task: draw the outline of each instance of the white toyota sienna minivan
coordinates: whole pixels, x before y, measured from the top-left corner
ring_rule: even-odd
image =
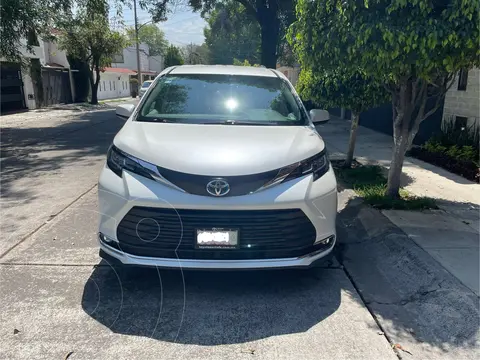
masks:
[[[130,265],[201,269],[247,269],[308,267],[331,252],[336,240],[335,223],[337,207],[336,179],[326,152],[325,143],[312,124],[328,121],[330,115],[324,110],[312,110],[307,113],[299,97],[286,77],[276,70],[254,67],[188,65],[166,68],[154,81],[137,106],[121,105],[117,107],[117,115],[128,120],[115,137],[99,179],[99,203],[100,219],[99,232],[100,256],[108,260]]]

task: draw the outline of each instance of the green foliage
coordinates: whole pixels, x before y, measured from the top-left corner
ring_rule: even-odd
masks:
[[[475,123],[472,124],[463,128],[457,127],[453,119],[446,119],[442,124],[442,128],[440,133],[434,136],[425,143],[422,148],[431,153],[441,153],[462,161],[470,161],[478,164],[479,162],[480,151],[479,153],[480,139],[479,126]]]
[[[456,72],[463,67],[469,68],[479,64],[479,11],[480,3],[476,0],[454,0],[447,2],[424,0],[376,0],[370,1],[344,0],[331,0],[319,1],[299,0],[297,7],[298,20],[291,29],[290,38],[303,64],[313,68],[317,66],[336,68],[343,65],[347,67],[356,66],[362,69],[369,75],[398,84],[403,78],[412,76],[431,81],[440,74]],[[342,62],[331,61],[332,57]]]
[[[88,64],[89,70],[89,78],[91,90],[91,103],[96,105],[98,84],[100,80],[100,71],[111,63],[112,57],[127,45],[127,38],[119,32],[113,31],[109,27],[107,14],[109,9],[106,3],[101,3],[99,8],[95,2],[91,3],[87,3],[84,7],[79,7],[75,15],[67,19],[63,24],[63,30],[59,38],[59,48],[65,50],[69,58],[77,59],[78,62]],[[94,79],[94,71],[97,77]]]
[[[182,50],[184,60],[185,64],[209,64],[210,55],[209,50],[206,44],[199,45],[191,43],[185,46]]]
[[[358,164],[352,168],[345,168],[338,164],[333,164],[338,181],[344,186],[353,188],[358,195],[362,197],[367,204],[379,209],[419,210],[428,209],[436,209],[437,207],[433,199],[425,197],[416,197],[411,195],[404,189],[400,189],[400,197],[395,199],[386,196],[387,180],[384,174],[384,169],[380,166],[362,166]]]
[[[324,106],[326,108],[344,107],[350,109],[355,113],[359,114],[364,111],[388,101],[390,95],[383,86],[370,77],[359,71],[349,74],[350,71],[338,68],[334,70],[322,70],[317,67],[313,70],[308,68],[301,71],[297,85],[297,89],[303,100],[312,100],[315,104]]]
[[[178,65],[183,65],[184,61],[181,53],[179,48],[173,45],[170,45],[167,49],[167,51],[165,57],[164,64],[166,68],[171,66]]]
[[[293,21],[295,17],[294,12],[296,0],[228,0],[224,1],[216,0],[189,0],[188,3],[195,11],[201,11],[202,15],[208,18],[208,14],[217,11],[217,6],[222,7],[225,2],[227,6],[238,7],[240,3],[244,9],[244,13],[239,15],[249,17],[245,24],[255,25],[260,30],[255,37],[250,39],[254,41],[261,37],[260,48],[260,57],[259,62],[263,65],[270,68],[275,68],[278,54],[283,54],[285,42],[285,33],[287,28]],[[234,54],[228,60],[221,60],[221,63],[232,63],[234,57],[241,59],[247,59],[251,62],[257,62],[257,59],[251,59],[246,55],[239,56]],[[257,50],[256,46],[251,48],[247,48],[248,52]],[[223,24],[224,15],[220,15]],[[223,48],[228,52],[228,45]],[[205,34],[206,37],[213,34]]]
[[[260,27],[257,23],[239,2],[232,0],[227,0],[226,2],[217,4],[211,12],[205,15],[207,26],[204,30],[205,43],[209,50],[212,64],[232,64],[235,59],[244,59],[251,63],[258,63],[260,60]]]
[[[13,62],[24,60],[21,51],[25,47],[21,45],[21,39],[29,39],[26,46],[26,50],[32,52],[32,45],[38,45],[37,36],[43,37],[50,34],[51,29],[57,20],[70,11],[72,0],[1,0],[0,5],[0,57]]]
[[[423,146],[423,148],[430,152],[436,153],[443,153],[447,151],[447,146],[442,145],[442,144],[435,140],[429,139]]]
[[[142,43],[146,43],[149,47],[149,55],[153,56],[158,55],[165,55],[167,49],[169,44],[165,37],[164,33],[157,25],[153,24],[148,24],[146,25],[141,25],[138,32],[139,41]],[[127,29],[127,34],[131,41],[135,41],[135,32],[134,28]]]
[[[478,150],[480,143],[480,126],[475,122],[470,125],[468,125],[464,128],[457,127],[455,119],[452,117],[445,120],[442,124],[441,133],[433,138],[442,144],[447,145],[451,145],[472,146]]]
[[[233,63],[233,65],[238,66],[249,66],[258,67],[262,66],[258,64],[252,64],[247,60],[246,59],[242,61],[238,60],[239,59],[234,58]]]
[[[30,75],[34,86],[34,90],[36,95],[36,103],[37,107],[41,107],[43,105],[44,99],[43,83],[42,74],[42,69],[41,64],[39,59],[30,59]]]
[[[441,154],[445,154],[455,159],[462,161],[470,161],[479,164],[479,151],[478,147],[467,145],[463,146],[455,144],[446,143],[441,143],[438,138],[432,138],[425,143],[422,148],[427,151],[434,154],[437,153]]]
[[[59,38],[59,45],[61,49],[67,51],[68,55],[78,59],[82,59],[89,63],[91,68],[97,68],[101,69],[111,63],[112,57],[122,49],[123,49],[128,40],[120,33],[109,29],[108,20],[103,14],[91,14],[86,11],[78,11],[77,16],[69,22],[69,24]]]
[[[453,82],[455,74],[461,69],[480,65],[480,29],[479,14],[480,2],[476,0],[433,1],[429,0],[324,0],[320,1],[298,0],[296,8],[298,20],[290,27],[289,38],[302,67],[316,73],[346,69],[348,73],[353,73],[360,69],[366,76],[384,84],[392,96],[394,147],[388,181],[388,194],[392,197],[399,197],[400,179],[405,151],[410,147],[421,123],[437,110],[446,92]],[[427,110],[427,97],[437,98],[434,106]]]

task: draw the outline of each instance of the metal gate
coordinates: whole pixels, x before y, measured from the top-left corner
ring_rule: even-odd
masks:
[[[68,69],[50,69],[42,68],[42,78],[44,94],[44,104],[45,106],[63,103],[71,103],[72,101],[70,83],[69,73]]]
[[[2,62],[0,69],[1,80],[0,83],[0,113],[22,110],[26,108],[22,77],[21,74],[21,69],[19,64]]]

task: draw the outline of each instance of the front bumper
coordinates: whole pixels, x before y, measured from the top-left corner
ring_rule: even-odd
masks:
[[[106,254],[126,265],[132,265],[175,268],[204,269],[251,269],[274,268],[307,267],[330,253],[335,243],[335,222],[337,206],[337,198],[335,177],[332,168],[314,183],[310,175],[281,184],[259,192],[247,195],[219,198],[187,194],[165,185],[132,173],[124,171],[123,176],[119,177],[105,166],[99,180],[99,200],[100,222],[99,231],[107,241],[99,241],[100,249]],[[297,256],[285,256],[284,251],[279,258],[245,259],[218,259],[180,258],[176,256],[164,257],[140,256],[123,251],[117,236],[117,227],[133,207],[141,207],[179,209],[212,210],[265,210],[300,209],[315,227],[315,243],[330,238],[328,246],[313,248],[311,252]]]
[[[332,236],[332,242],[330,247],[324,251],[319,251],[299,257],[291,258],[243,260],[216,260],[182,259],[162,258],[139,256],[128,254],[100,241],[100,256],[108,261],[112,258],[124,265],[133,266],[142,266],[149,267],[193,269],[212,270],[246,270],[261,269],[304,268],[309,267],[319,260],[330,254],[333,249],[335,241]]]

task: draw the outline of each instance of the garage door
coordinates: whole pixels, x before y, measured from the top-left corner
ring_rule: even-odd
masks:
[[[1,76],[0,87],[0,101],[1,105],[0,112],[2,113],[21,110],[26,108],[24,93],[23,88],[23,83],[21,75],[21,69],[19,64],[2,62],[0,72]]]
[[[42,68],[42,76],[44,95],[44,102],[46,106],[51,105],[65,103],[71,103],[72,101],[71,95],[69,74],[67,69],[52,69]]]

